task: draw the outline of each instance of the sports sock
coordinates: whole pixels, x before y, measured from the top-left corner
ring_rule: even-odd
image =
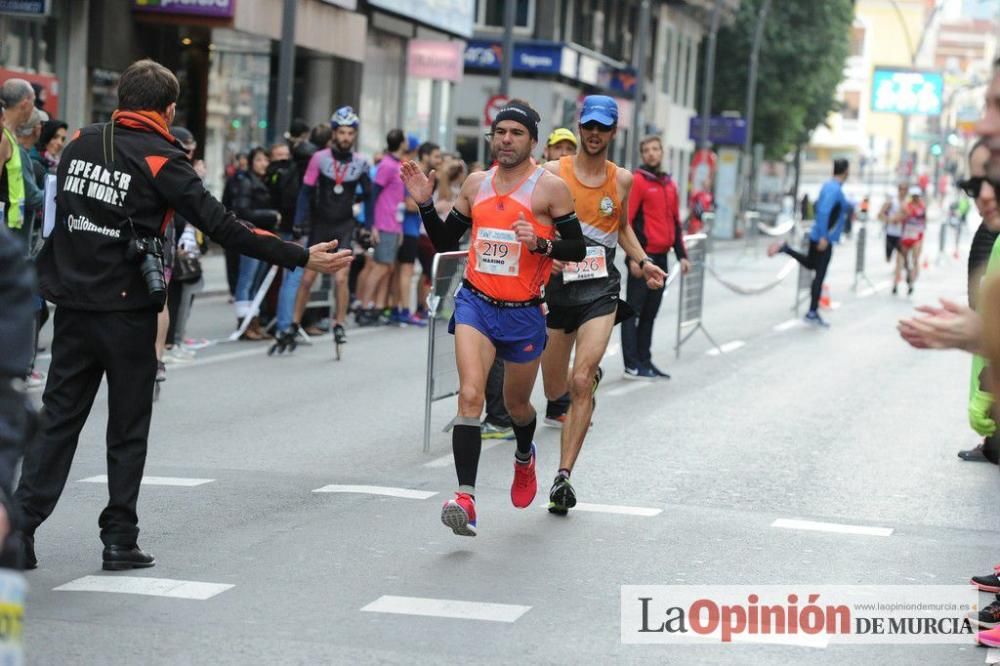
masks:
[[[530,461],[531,446],[536,428],[537,417],[533,417],[529,423],[523,425],[513,422],[513,429],[517,444],[517,449],[515,456],[519,462],[526,463]]]
[[[568,480],[571,474],[571,470],[564,468],[560,468],[557,472],[557,476],[562,477]]]
[[[460,487],[459,491],[474,494],[478,465],[482,446],[480,428],[478,424],[478,419],[474,419],[478,425],[462,424],[456,424],[453,428],[453,454],[458,482]]]

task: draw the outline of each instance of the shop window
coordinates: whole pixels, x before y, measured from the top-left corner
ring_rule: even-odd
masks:
[[[477,0],[476,15],[476,24],[478,28],[493,29],[502,29],[504,25],[504,0]],[[517,7],[515,14],[515,31],[525,33],[532,33],[534,29],[535,0],[516,0]]]

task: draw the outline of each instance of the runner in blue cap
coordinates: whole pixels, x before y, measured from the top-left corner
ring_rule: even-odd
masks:
[[[602,375],[599,364],[604,355],[615,323],[631,315],[631,310],[620,300],[621,276],[614,263],[615,250],[619,244],[641,270],[650,289],[662,289],[667,275],[645,253],[627,219],[628,201],[633,175],[607,159],[609,144],[617,134],[618,106],[612,97],[593,95],[584,98],[579,124],[580,152],[545,164],[544,168],[561,177],[573,193],[576,211],[587,246],[587,257],[580,263],[554,262],[553,275],[546,289],[548,344],[542,356],[543,383],[548,402],[545,424],[562,427],[560,466],[550,493],[549,512],[563,515],[576,504],[575,492],[569,481],[570,474],[581,449],[594,409],[593,395]],[[575,344],[576,351],[572,369],[568,365]]]

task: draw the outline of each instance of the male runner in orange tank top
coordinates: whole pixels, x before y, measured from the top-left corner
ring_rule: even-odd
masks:
[[[581,140],[580,153],[547,163],[544,168],[566,180],[574,196],[575,208],[587,245],[587,260],[578,264],[554,263],[554,275],[546,289],[548,344],[542,358],[543,382],[548,403],[546,424],[562,425],[560,465],[550,492],[549,511],[562,516],[577,503],[569,478],[590,424],[595,403],[593,396],[602,375],[599,363],[604,356],[614,324],[631,315],[632,311],[620,298],[621,276],[614,264],[615,249],[619,244],[630,258],[637,263],[650,289],[663,288],[667,276],[646,254],[627,221],[628,200],[633,178],[631,173],[607,160],[609,143],[617,134],[618,109],[615,100],[606,96],[595,95],[584,98],[579,125]],[[576,351],[572,369],[568,364],[575,343]],[[558,406],[569,402],[568,413]]]
[[[541,290],[549,278],[553,259],[579,261],[585,257],[585,246],[568,187],[561,180],[534,164],[530,157],[537,144],[538,114],[523,101],[513,100],[496,115],[490,134],[497,166],[489,170],[468,176],[446,221],[440,220],[431,200],[435,172],[426,176],[412,160],[402,166],[401,178],[418,206],[427,232],[437,250],[452,249],[471,227],[472,240],[463,285],[455,297],[455,312],[450,328],[454,334],[459,383],[458,411],[453,430],[453,451],[459,487],[455,497],[442,506],[441,521],[458,535],[476,535],[475,483],[481,447],[480,419],[484,404],[487,378],[496,356],[505,361],[504,398],[517,442],[511,500],[516,508],[527,508],[536,495],[534,432],[537,418],[530,399],[546,337],[545,320],[541,310]]]

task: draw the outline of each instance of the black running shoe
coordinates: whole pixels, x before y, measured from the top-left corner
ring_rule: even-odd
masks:
[[[984,444],[981,443],[972,449],[958,451],[957,456],[963,460],[973,462],[990,462],[984,452]]]
[[[979,576],[973,576],[970,581],[971,584],[982,591],[996,593],[1000,593],[1000,565],[994,567],[994,572],[990,574]]]
[[[574,507],[577,503],[574,490],[567,477],[560,474],[556,476],[552,487],[550,491],[550,501],[548,507],[548,512],[559,515],[566,515],[569,509]]]
[[[986,607],[978,611],[971,611],[966,615],[973,623],[985,629],[991,629],[1000,625],[1000,597],[997,597],[993,602]]]
[[[335,324],[333,328],[333,332],[335,343],[339,345],[347,343],[347,338],[345,330],[343,326],[339,324]]]

